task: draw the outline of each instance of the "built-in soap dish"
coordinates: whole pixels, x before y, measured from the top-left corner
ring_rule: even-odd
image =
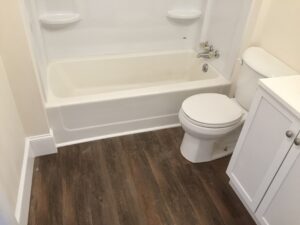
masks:
[[[167,14],[168,17],[173,19],[188,20],[192,20],[197,19],[201,17],[202,13],[200,10],[186,9],[172,9],[174,10],[169,10]]]
[[[52,14],[45,14],[41,15],[39,19],[42,24],[44,25],[48,25],[52,26],[57,25],[65,25],[72,24],[77,22],[81,20],[80,14],[76,13],[54,13]]]

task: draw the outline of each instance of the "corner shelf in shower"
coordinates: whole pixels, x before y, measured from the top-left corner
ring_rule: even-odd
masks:
[[[186,20],[190,20],[197,19],[201,17],[202,13],[200,10],[184,9],[172,9],[174,10],[169,10],[167,14],[168,17],[174,19]]]
[[[47,25],[65,25],[75,23],[81,20],[80,14],[76,13],[54,13],[52,14],[45,14],[41,15],[39,19],[42,24]]]

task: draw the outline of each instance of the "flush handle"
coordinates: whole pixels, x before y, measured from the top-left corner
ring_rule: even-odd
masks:
[[[294,141],[294,143],[296,146],[300,146],[300,138],[296,138]]]
[[[289,131],[286,131],[286,137],[291,138],[294,136],[293,132],[291,130],[287,130]]]

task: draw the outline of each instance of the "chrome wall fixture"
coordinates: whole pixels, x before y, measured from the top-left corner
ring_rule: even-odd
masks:
[[[200,48],[203,49],[203,52],[198,53],[197,58],[203,58],[208,59],[219,58],[220,56],[220,52],[218,50],[214,49],[214,46],[208,43],[210,42],[207,41],[205,42],[201,42],[200,44]]]

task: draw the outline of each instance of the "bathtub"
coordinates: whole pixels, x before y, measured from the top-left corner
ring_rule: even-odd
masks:
[[[196,53],[191,51],[177,51],[175,52],[168,52],[112,56],[84,59],[65,60],[56,62],[49,65],[47,77],[48,86],[46,107],[51,128],[58,146],[67,145],[104,138],[170,127],[179,126],[178,112],[184,99],[198,93],[212,92],[227,94],[230,83],[210,65],[207,73],[202,71],[203,60],[196,58]]]

